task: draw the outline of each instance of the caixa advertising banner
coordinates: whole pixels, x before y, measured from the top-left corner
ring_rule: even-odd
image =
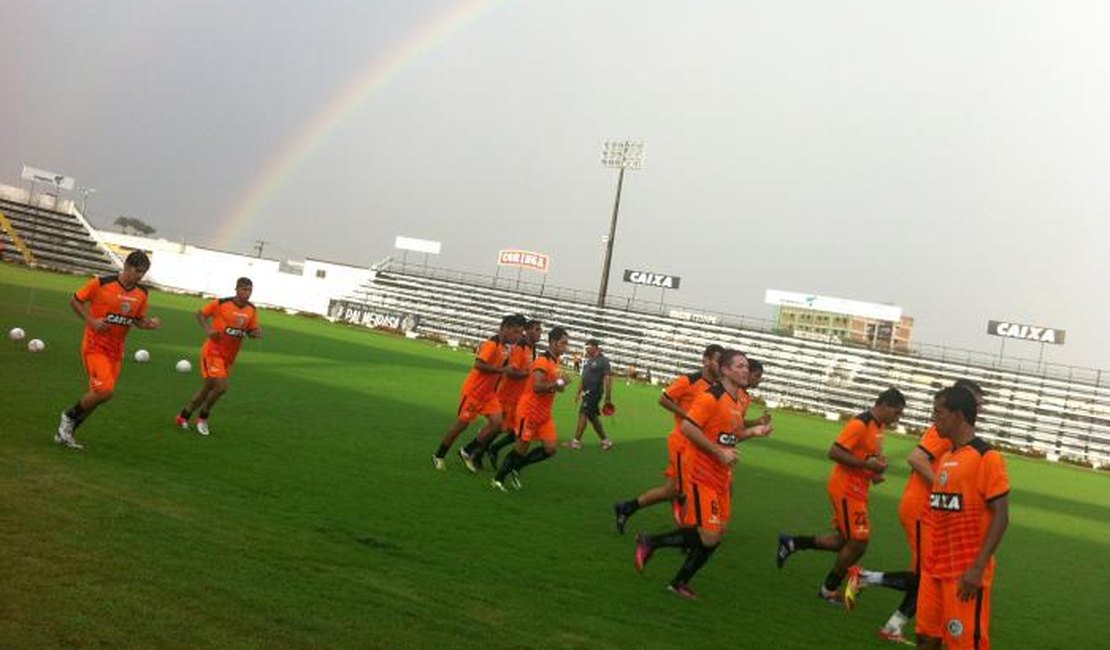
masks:
[[[625,269],[623,276],[624,282],[646,286],[657,287],[665,289],[679,289],[681,278],[677,276],[646,271],[634,270]]]
[[[419,317],[411,313],[400,313],[383,310],[376,307],[344,300],[333,300],[329,302],[328,316],[333,320],[362,325],[369,328],[385,328],[407,332],[413,331],[419,326]]]
[[[988,324],[987,333],[995,336],[1053,344],[1064,344],[1066,333],[1063,329],[1038,326],[1001,321],[989,320]]]

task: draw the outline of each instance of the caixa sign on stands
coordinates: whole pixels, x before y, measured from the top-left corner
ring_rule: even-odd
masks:
[[[1065,330],[1061,329],[991,320],[988,323],[987,333],[991,335],[1042,343],[1061,344],[1065,342]]]
[[[419,323],[419,318],[415,314],[390,312],[371,306],[343,300],[330,300],[328,314],[331,319],[365,326],[369,328],[386,328],[408,332],[415,330]]]
[[[678,289],[681,277],[644,271],[630,270],[625,269],[623,276],[624,282],[640,285],[664,288],[665,289]]]

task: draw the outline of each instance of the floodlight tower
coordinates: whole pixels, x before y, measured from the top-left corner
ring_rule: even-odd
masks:
[[[619,169],[618,182],[609,233],[605,242],[606,248],[598,299],[598,307],[604,307],[607,292],[610,268],[624,175],[626,169],[633,170],[639,170],[643,168],[645,152],[645,143],[637,141],[627,140],[623,141],[604,141],[601,162],[606,167]]]
[[[79,187],[79,191],[82,196],[81,207],[81,213],[84,218],[88,219],[87,210],[87,203],[89,195],[97,192],[97,188],[87,187]]]

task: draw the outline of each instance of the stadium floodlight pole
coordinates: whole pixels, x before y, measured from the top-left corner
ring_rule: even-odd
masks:
[[[94,194],[98,191],[96,188],[88,187],[80,187],[78,191],[82,194],[81,211],[82,217],[88,219],[87,210],[86,212],[88,198],[90,194]]]
[[[606,241],[606,248],[598,299],[598,308],[605,306],[615,234],[625,170],[639,170],[643,168],[645,148],[645,143],[637,141],[626,140],[624,141],[607,141],[603,143],[602,157],[601,161],[604,166],[619,169],[617,188],[608,237]]]

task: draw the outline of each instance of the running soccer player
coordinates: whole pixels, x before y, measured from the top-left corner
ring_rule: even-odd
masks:
[[[502,428],[500,432],[495,432],[490,443],[485,447],[491,466],[497,468],[499,451],[514,442],[518,434],[516,430],[519,424],[516,408],[525,388],[531,372],[531,367],[536,359],[536,346],[542,335],[542,323],[535,319],[526,321],[522,338],[514,346],[510,354],[509,367],[498,391],[498,398],[502,407]]]
[[[939,458],[929,497],[929,508],[925,516],[928,538],[922,557],[922,573],[919,587],[916,630],[919,648],[940,649],[942,641],[949,650],[989,649],[990,594],[995,568],[994,554],[1008,526],[1008,496],[1010,487],[1003,455],[974,434],[978,411],[975,396],[964,388],[951,387],[940,390],[934,403],[933,416],[934,424],[941,437],[951,441],[952,449]]]
[[[505,376],[511,347],[521,336],[525,321],[522,315],[509,315],[502,319],[498,334],[485,341],[479,346],[474,363],[462,387],[461,397],[456,419],[446,432],[440,445],[432,458],[436,470],[447,470],[445,455],[459,435],[479,416],[486,416],[487,422],[480,434],[501,430],[501,406],[496,395],[500,380]],[[459,453],[464,463],[471,472],[478,471],[472,458],[466,450],[460,448]]]
[[[491,486],[506,492],[505,481],[510,478],[514,488],[518,489],[522,487],[518,474],[525,466],[547,460],[557,453],[557,435],[552,410],[556,393],[563,392],[567,385],[567,379],[560,371],[559,360],[569,346],[569,335],[564,327],[553,327],[548,334],[548,349],[534,361],[523,396],[518,404],[519,438],[491,482]],[[533,441],[541,442],[542,446],[528,450]]]
[[[613,443],[606,433],[600,417],[602,410],[600,406],[603,394],[605,407],[612,407],[612,372],[610,360],[601,352],[599,340],[591,339],[586,343],[586,357],[582,365],[580,382],[575,397],[575,402],[581,402],[575,434],[567,444],[572,449],[581,449],[583,435],[588,421],[600,439],[602,450],[610,450]]]
[[[196,313],[196,319],[207,335],[201,350],[201,370],[203,381],[202,387],[187,403],[176,417],[176,424],[183,429],[188,429],[191,415],[197,408],[196,430],[206,437],[210,432],[208,420],[215,403],[228,391],[230,374],[244,338],[262,338],[256,307],[249,300],[254,289],[251,278],[241,277],[236,280],[235,296],[212,300]]]
[[[928,533],[924,520],[928,507],[930,489],[935,479],[939,457],[951,449],[951,442],[940,436],[935,426],[930,426],[907,459],[911,472],[899,505],[899,518],[905,533],[911,556],[911,571],[883,572],[866,570],[855,566],[850,569],[845,589],[845,599],[856,599],[856,592],[865,587],[880,586],[905,592],[904,598],[878,633],[881,638],[900,643],[910,643],[904,632],[904,625],[915,616],[922,555],[927,543]],[[958,379],[953,386],[969,390],[975,397],[978,412],[983,408],[983,390],[977,383],[969,379]]]
[[[676,377],[662,393],[658,401],[659,405],[674,415],[674,426],[667,439],[668,455],[668,465],[664,473],[666,480],[664,484],[648,490],[636,498],[617,503],[613,507],[618,532],[623,534],[628,519],[641,508],[669,500],[675,503],[675,519],[680,520],[681,514],[677,500],[682,493],[683,457],[686,439],[681,430],[682,422],[688,418],[688,410],[696,397],[711,387],[718,379],[718,359],[724,348],[716,343],[705,347],[702,358],[702,369]]]
[[[779,534],[776,564],[781,569],[788,557],[794,552],[810,549],[830,551],[837,553],[833,566],[817,594],[829,603],[842,604],[850,610],[855,603],[844,598],[840,588],[851,566],[857,563],[866,551],[871,530],[868,509],[869,488],[871,484],[881,482],[887,466],[887,460],[882,454],[883,431],[885,427],[892,425],[901,417],[905,404],[903,393],[891,387],[880,394],[870,409],[856,416],[843,429],[829,450],[828,456],[834,463],[827,488],[834,515],[835,533],[817,536],[802,536]]]
[[[719,356],[720,382],[695,398],[681,429],[687,441],[688,468],[685,487],[688,502],[683,509],[683,520],[679,529],[658,535],[638,534],[636,542],[635,567],[641,573],[655,550],[664,547],[678,547],[686,550],[686,559],[667,589],[690,600],[698,598],[688,583],[720,545],[730,517],[730,495],[732,480],[732,467],[738,460],[736,445],[750,438],[768,436],[774,430],[769,423],[750,428],[744,428],[744,404],[740,393],[749,380],[747,360],[744,354],[736,350],[724,350]]]
[[[88,391],[70,408],[62,413],[54,441],[72,449],[83,449],[82,445],[74,437],[75,430],[89,417],[96,408],[113,397],[124,354],[126,337],[132,326],[142,329],[158,329],[161,325],[160,318],[146,316],[148,295],[147,289],[139,284],[150,266],[150,258],[141,251],[133,251],[126,258],[123,270],[118,274],[99,277],[90,280],[70,298],[70,307],[85,323],[82,352],[88,383]]]

